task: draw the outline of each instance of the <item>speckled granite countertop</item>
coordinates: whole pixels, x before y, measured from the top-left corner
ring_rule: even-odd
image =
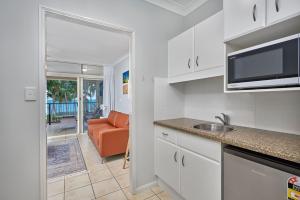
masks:
[[[224,133],[212,132],[196,129],[192,126],[202,123],[207,123],[207,121],[185,118],[179,118],[177,119],[163,120],[155,121],[154,124],[178,130],[203,137],[221,142],[227,144],[250,150],[268,155],[287,160],[300,164],[300,135],[296,135],[278,132],[263,130],[259,129],[236,126],[231,126],[235,129],[233,131]]]

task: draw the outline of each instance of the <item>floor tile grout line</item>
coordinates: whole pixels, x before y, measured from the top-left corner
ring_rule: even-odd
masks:
[[[89,149],[90,149],[89,145],[94,145],[90,142],[89,138],[81,138],[77,137],[77,138],[79,142],[81,151],[83,155],[83,157],[85,164],[86,164],[87,160],[89,160],[91,168],[87,165],[86,166],[87,170],[85,172],[81,172],[77,175],[80,175],[87,174],[89,179],[89,184],[87,185],[72,189],[73,190],[67,191],[70,192],[76,190],[77,190],[84,187],[91,186],[92,188],[94,199],[97,199],[93,185],[110,179],[114,179],[118,185],[120,187],[116,190],[108,193],[104,195],[97,197],[99,198],[118,192],[122,192],[123,196],[124,195],[125,199],[129,200],[130,199],[126,194],[124,190],[129,188],[131,186],[130,185],[126,187],[122,188],[121,184],[119,183],[117,178],[129,174],[129,172],[127,172],[116,175],[113,173],[112,168],[120,168],[116,165],[112,164],[112,166],[108,166],[109,162],[107,162],[103,163],[105,165],[106,169],[100,169],[100,171],[103,171],[107,169],[111,174],[112,177],[103,179],[104,180],[95,181],[93,184],[92,180],[91,176],[92,176],[91,172],[97,164],[102,164],[98,162],[100,157],[102,159],[97,152],[94,152],[94,150],[89,151],[85,149]],[[162,191],[157,194],[150,188],[150,190],[153,194],[143,200],[147,200],[151,198],[156,197],[160,200],[161,200],[158,195],[159,194],[163,192],[164,191]],[[64,176],[64,195],[63,199],[65,199],[66,191],[66,182],[67,176]],[[93,157],[93,159],[89,159],[87,158]],[[96,159],[94,159],[94,156],[96,156]],[[116,161],[118,160],[120,159],[116,159]],[[98,171],[96,168],[94,169]],[[83,151],[84,148],[85,150]]]
[[[146,198],[146,199],[143,200],[147,200],[155,196],[156,197],[158,197],[160,199],[154,192],[154,195],[151,196]]]
[[[65,200],[66,196],[65,198],[66,192],[66,176],[64,176],[64,192],[63,199]]]
[[[110,172],[112,176],[113,177],[109,178],[99,181],[92,183],[90,176],[90,175],[89,171],[91,170],[87,170],[88,172],[88,174],[91,185],[95,199],[97,198],[95,192],[94,193],[94,188],[93,184],[99,183],[110,179],[113,179],[114,177],[108,166],[106,164],[106,166]],[[116,179],[115,180],[119,186],[120,188],[120,189],[106,194],[99,197],[99,198],[105,196],[119,191],[122,190],[122,189]],[[103,170],[105,170],[104,168]]]
[[[87,172],[91,187],[93,192],[94,198],[95,200],[96,198],[95,191],[94,190],[90,176],[86,162],[84,155],[83,157],[87,170]],[[82,147],[80,143],[81,152],[82,151]]]
[[[121,191],[127,200],[129,200],[126,195],[124,191],[123,190],[123,189],[118,181],[115,176],[112,172],[110,168],[107,164],[106,162],[105,164],[106,166],[110,172],[117,183],[121,189]]]
[[[110,168],[107,164],[106,162],[105,164],[106,166],[110,172],[113,176],[113,177],[119,186],[121,190],[121,191],[127,200],[129,200],[129,199],[125,193],[123,189],[117,180],[115,176],[112,172]]]
[[[92,184],[90,182],[89,184],[75,188],[65,192],[67,193],[68,192],[72,192],[72,191],[80,189],[88,186]]]

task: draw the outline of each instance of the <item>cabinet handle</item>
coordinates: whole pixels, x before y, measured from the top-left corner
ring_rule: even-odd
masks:
[[[275,4],[276,12],[279,12],[279,0],[275,0]]]
[[[175,152],[173,157],[175,162],[177,162],[177,151]]]
[[[252,13],[254,22],[256,22],[256,11],[257,7],[256,3],[253,7],[253,9]]]
[[[168,133],[162,132],[162,135],[167,136],[168,136]]]
[[[184,159],[184,154],[182,157],[181,163],[182,161],[182,166],[184,167],[185,166]]]
[[[198,66],[198,60],[199,56],[197,56],[196,59],[196,66]]]
[[[190,61],[191,59],[189,57],[188,63],[188,67],[190,70]]]

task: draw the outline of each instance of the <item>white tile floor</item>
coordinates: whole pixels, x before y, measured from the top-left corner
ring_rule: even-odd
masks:
[[[133,195],[129,189],[130,184],[129,181],[129,168],[123,169],[123,157],[119,156],[111,158],[102,165],[101,158],[87,135],[80,135],[78,138],[87,168],[87,170],[82,172],[77,173],[57,178],[48,180],[48,200],[121,200],[171,200],[171,199],[166,192],[162,191],[160,187],[156,186]]]

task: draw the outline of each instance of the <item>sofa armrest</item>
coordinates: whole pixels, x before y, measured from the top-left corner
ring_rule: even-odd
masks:
[[[101,131],[100,130],[99,139],[99,144],[101,147],[102,148],[106,150],[108,149],[115,148],[126,149],[127,143],[128,143],[129,133],[129,129],[127,128],[114,128],[116,129],[112,129]]]
[[[88,123],[88,125],[96,124],[107,123],[108,121],[108,119],[106,118],[102,118],[98,119],[91,119],[87,121]]]

